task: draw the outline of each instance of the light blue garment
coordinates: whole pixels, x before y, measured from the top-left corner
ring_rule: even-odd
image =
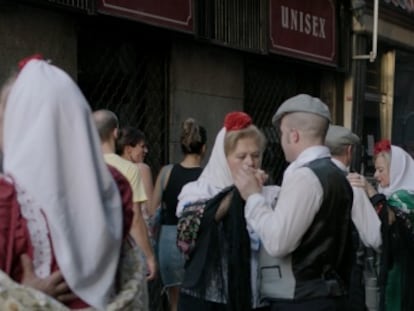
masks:
[[[182,283],[184,275],[184,263],[185,261],[184,256],[179,250],[176,245],[177,227],[176,225],[162,225],[159,239],[158,248],[159,262],[161,278],[164,286],[165,287],[179,286]]]

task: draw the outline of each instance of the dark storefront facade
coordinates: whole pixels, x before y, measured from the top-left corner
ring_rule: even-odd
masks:
[[[303,92],[322,97],[331,107],[335,119],[341,122],[343,112],[342,103],[343,72],[347,70],[350,46],[348,33],[350,26],[346,4],[334,0],[302,1],[263,0],[191,1],[180,0],[168,1],[129,1],[101,0],[96,3],[96,16],[85,20],[81,27],[78,50],[79,71],[78,76],[79,82],[94,108],[106,107],[117,112],[123,122],[138,126],[146,132],[150,143],[149,163],[155,171],[166,162],[179,160],[180,156],[178,140],[179,124],[185,117],[193,116],[206,126],[210,135],[210,146],[226,112],[237,109],[246,111],[252,115],[256,124],[267,134],[268,146],[264,160],[264,168],[270,171],[274,181],[280,181],[280,175],[285,165],[280,147],[270,121],[272,115],[283,100],[296,94]],[[219,76],[223,81],[222,85],[216,82],[215,76]],[[223,64],[220,58],[227,59],[231,64]],[[200,72],[212,79],[199,76]]]
[[[367,175],[373,174],[372,156],[374,143],[381,139],[390,139],[392,143],[401,146],[413,155],[414,148],[414,138],[413,134],[414,114],[414,87],[414,1],[404,1],[379,0],[378,37],[378,46],[377,55],[373,63],[366,60],[354,60],[354,100],[353,127],[363,138],[363,149],[361,153],[362,163]],[[355,50],[361,53],[368,53],[372,47],[373,19],[373,6],[371,1],[354,1],[354,27]]]
[[[147,134],[150,150],[147,159],[155,174],[164,163],[178,161],[180,157],[178,132],[181,121],[187,117],[195,117],[208,128],[210,148],[219,129],[224,114],[232,110],[245,110],[252,115],[256,124],[265,132],[268,139],[268,146],[264,161],[264,168],[270,171],[274,181],[280,180],[280,174],[285,164],[275,133],[270,121],[279,104],[288,97],[304,92],[321,97],[330,106],[336,123],[342,123],[344,118],[343,95],[344,76],[349,70],[351,16],[348,1],[332,0],[305,1],[301,0],[160,0],[155,1],[85,0],[81,1],[65,0],[24,0],[16,2],[6,1],[12,9],[29,7],[40,12],[50,12],[57,16],[63,16],[68,22],[62,32],[76,35],[72,45],[63,49],[72,52],[68,66],[62,66],[71,72],[88,99],[93,109],[106,108],[113,110],[119,115],[122,123],[137,126]],[[64,56],[50,54],[59,66]],[[32,47],[34,52],[42,48]],[[53,30],[52,23],[48,29]]]
[[[0,4],[0,30],[0,38],[3,45],[0,64],[1,74],[9,71],[9,66],[25,56],[39,52],[67,71],[76,80],[94,110],[104,108],[112,110],[119,116],[121,124],[136,126],[145,132],[148,141],[149,153],[146,159],[156,177],[161,166],[167,163],[179,161],[181,157],[179,141],[180,124],[186,117],[194,117],[207,128],[209,150],[227,112],[234,110],[244,110],[253,116],[254,121],[265,134],[268,142],[262,167],[271,175],[271,182],[279,183],[286,163],[275,130],[271,124],[272,115],[284,100],[299,93],[306,93],[322,98],[330,107],[335,122],[342,124],[346,115],[343,102],[345,77],[349,74],[351,43],[350,39],[351,13],[348,1],[334,0],[144,0],[2,0]],[[151,310],[166,310],[159,296],[160,284],[154,284]]]

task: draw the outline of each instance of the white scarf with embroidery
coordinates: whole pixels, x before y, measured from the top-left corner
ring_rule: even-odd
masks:
[[[389,187],[384,187],[378,186],[378,191],[384,194],[387,198],[393,193],[398,190],[406,190],[414,193],[414,161],[410,155],[401,148],[397,146],[391,145],[391,158],[389,172],[390,175],[389,180]]]
[[[23,216],[27,219],[30,236],[34,246],[34,259],[35,271],[40,278],[50,275],[51,251],[55,255],[58,265],[68,285],[75,294],[92,306],[99,309],[103,309],[113,291],[113,285],[119,258],[122,239],[122,209],[118,190],[104,162],[97,133],[88,104],[78,87],[64,71],[41,60],[32,60],[27,63],[19,74],[10,92],[4,114],[4,172],[13,178],[15,183]],[[50,233],[51,243],[48,237]]]

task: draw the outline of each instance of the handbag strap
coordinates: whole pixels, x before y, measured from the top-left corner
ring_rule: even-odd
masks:
[[[160,196],[162,199],[162,194],[165,189],[167,183],[169,179],[172,168],[173,168],[173,164],[167,164],[162,170],[160,178]]]

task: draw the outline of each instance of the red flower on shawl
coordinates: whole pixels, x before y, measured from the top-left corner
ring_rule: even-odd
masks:
[[[229,131],[238,130],[243,129],[247,127],[252,124],[252,120],[250,116],[247,114],[243,112],[235,111],[237,112],[231,112],[226,115],[224,121],[224,126],[228,132]]]
[[[374,155],[377,155],[382,152],[390,152],[391,150],[391,144],[389,140],[382,140],[378,142],[377,142],[374,147]]]
[[[19,61],[18,66],[19,70],[21,71],[26,64],[31,60],[35,59],[39,60],[43,60],[44,59],[42,54],[34,54]]]

